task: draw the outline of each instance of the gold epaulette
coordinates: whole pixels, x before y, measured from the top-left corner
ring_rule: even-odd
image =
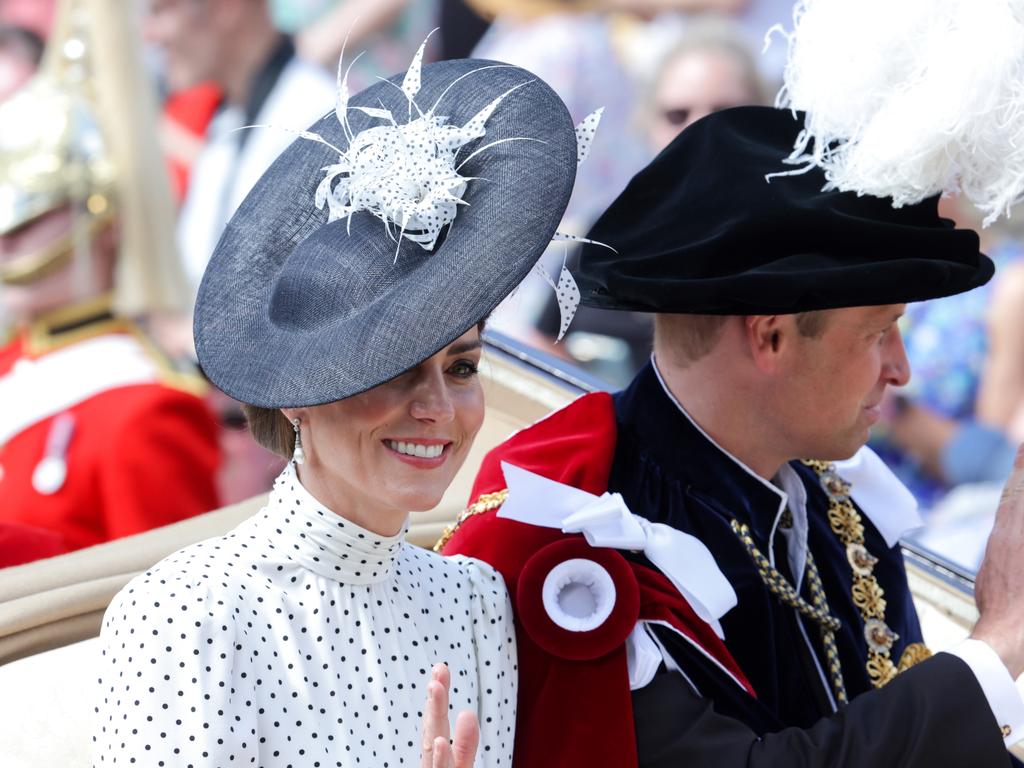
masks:
[[[195,371],[179,368],[145,330],[133,320],[114,314],[111,294],[104,295],[55,310],[34,321],[29,327],[26,336],[26,352],[33,357],[39,357],[69,346],[106,335],[119,333],[133,336],[156,366],[159,382],[169,387],[201,397],[205,395],[209,387],[204,378]]]
[[[124,320],[115,316],[112,307],[112,298],[109,293],[97,297],[61,307],[45,314],[35,320],[29,325],[26,335],[26,350],[29,355],[38,357],[68,346],[106,334],[125,331]]]

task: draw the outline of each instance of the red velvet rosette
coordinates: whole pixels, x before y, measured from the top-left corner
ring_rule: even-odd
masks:
[[[640,609],[639,586],[630,564],[616,550],[590,547],[581,536],[555,542],[542,548],[525,562],[516,587],[517,616],[524,630],[544,651],[558,657],[575,661],[596,659],[620,649],[636,625]]]

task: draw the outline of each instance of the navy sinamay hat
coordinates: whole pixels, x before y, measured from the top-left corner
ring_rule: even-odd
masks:
[[[639,173],[595,225],[587,238],[611,245],[617,252],[594,245],[585,246],[576,276],[584,304],[601,308],[668,313],[738,314],[783,314],[832,308],[911,302],[955,294],[986,283],[994,272],[992,261],[979,252],[979,236],[937,216],[937,197],[896,209],[888,199],[837,191],[823,192],[825,177],[817,168],[798,175],[777,176],[766,181],[766,175],[794,170],[784,163],[802,126],[802,115],[767,107],[741,107],[714,113],[684,130],[651,164]]]
[[[528,274],[554,235],[574,184],[577,152],[575,129],[565,105],[545,83],[523,69],[479,60],[457,60],[425,65],[417,76],[379,82],[349,100],[346,128],[333,111],[309,129],[321,140],[296,140],[268,169],[228,224],[206,270],[198,294],[194,324],[197,355],[204,372],[217,387],[240,401],[269,408],[309,406],[339,400],[393,379],[433,355],[485,318]],[[432,106],[448,119],[428,129],[445,140],[425,147],[422,133],[405,135],[408,163],[434,163],[447,147],[459,146],[454,162],[463,181],[449,190],[465,204],[448,201],[454,220],[438,233],[437,217],[431,212],[409,221],[403,237],[400,214],[389,224],[366,208],[347,214],[367,201],[386,211],[396,198],[415,199],[426,190],[409,190],[409,174],[369,192],[354,175],[338,174],[339,150],[360,150],[352,164],[394,168],[394,128],[420,116],[408,95],[412,91],[424,113]],[[493,106],[482,123],[472,119]],[[436,236],[432,251],[422,246]]]

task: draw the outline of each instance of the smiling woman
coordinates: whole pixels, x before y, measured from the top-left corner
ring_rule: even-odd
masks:
[[[313,486],[333,511],[364,519],[370,529],[395,532],[408,512],[434,508],[463,462],[483,419],[483,395],[476,376],[482,348],[483,320],[476,327],[411,370],[364,393],[329,404],[284,410],[242,405],[254,438],[263,446],[289,460],[294,457],[298,435],[305,470],[300,472],[304,483]],[[410,475],[394,474],[405,465],[422,471]],[[374,489],[369,499],[359,492],[360,487]]]
[[[204,275],[195,311],[196,350],[205,374],[225,393],[244,403],[255,435],[266,446],[290,458],[262,511],[225,536],[183,549],[133,581],[113,600],[105,616],[94,763],[421,766],[428,768],[499,768],[511,765],[517,688],[515,635],[506,588],[493,568],[470,558],[445,558],[405,542],[410,513],[435,507],[461,466],[484,419],[483,391],[477,377],[482,320],[527,276],[553,236],[571,192],[578,155],[577,133],[562,102],[543,82],[514,67],[465,60],[421,66],[422,46],[404,78],[382,82],[351,98],[342,78],[337,109],[304,133],[266,173],[232,219]],[[461,711],[453,730],[448,711]]]
[[[381,535],[393,535],[400,530],[410,511],[426,511],[436,506],[464,461],[484,418],[484,398],[476,375],[482,346],[478,329],[473,329],[433,356],[394,379],[353,397],[322,405],[274,410],[245,405],[257,439],[266,447],[292,459],[299,443],[303,462],[297,473],[303,484],[331,510]]]

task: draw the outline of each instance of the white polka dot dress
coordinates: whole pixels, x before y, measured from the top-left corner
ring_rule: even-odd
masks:
[[[193,545],[171,556],[128,584],[109,606],[104,620],[94,743],[94,765],[324,767],[419,768],[420,722],[431,665],[443,661],[450,667],[452,712],[475,709],[482,728],[476,768],[511,767],[517,683],[514,632],[508,595],[500,576],[487,565],[469,558],[445,558],[404,542],[404,534],[383,538],[346,521],[324,508],[300,485],[290,464],[278,479],[267,507],[228,535]]]

